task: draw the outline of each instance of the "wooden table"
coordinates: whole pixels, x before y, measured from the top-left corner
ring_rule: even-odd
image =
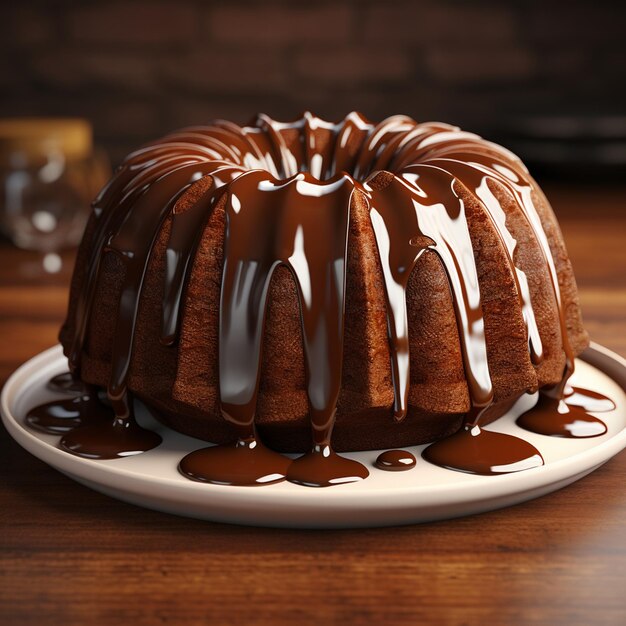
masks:
[[[26,453],[2,431],[0,435],[0,624],[192,624],[196,623],[237,624],[377,623],[381,626],[426,623],[467,624],[626,624],[626,452],[583,480],[556,493],[516,507],[457,520],[409,527],[352,531],[298,531],[246,528],[184,519],[131,506],[83,488]],[[626,189],[546,188],[560,219],[578,278],[587,327],[595,340],[626,355]],[[32,256],[4,247],[0,249],[0,374],[2,382],[18,364],[54,343],[66,302],[67,271],[47,281],[22,275],[19,269],[32,263]]]

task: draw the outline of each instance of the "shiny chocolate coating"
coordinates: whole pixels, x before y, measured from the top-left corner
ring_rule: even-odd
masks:
[[[539,366],[544,356],[527,278],[516,262],[516,241],[509,229],[504,206],[492,192],[492,184],[501,187],[516,204],[539,245],[559,315],[559,327],[566,364],[560,384],[543,390],[537,413],[562,400],[574,363],[554,260],[533,197],[533,185],[520,159],[503,148],[448,124],[419,123],[406,116],[393,116],[375,125],[355,111],[339,122],[327,122],[307,112],[294,122],[279,122],[261,114],[245,127],[221,120],[177,131],[132,153],[93,203],[96,236],[87,261],[85,288],[78,292],[73,321],[74,334],[68,360],[73,377],[78,378],[103,255],[110,251],[119,257],[125,270],[118,307],[107,394],[115,416],[108,426],[117,433],[136,437],[134,452],[157,445],[157,439],[141,432],[134,420],[128,380],[139,305],[152,250],[165,219],[172,217],[163,289],[161,342],[166,346],[177,343],[184,296],[203,226],[219,202],[225,208],[226,224],[219,318],[219,379],[221,415],[232,425],[236,443],[193,453],[181,461],[180,470],[194,480],[247,486],[285,479],[304,485],[325,486],[366,478],[367,468],[335,454],[331,444],[342,371],[347,249],[351,207],[356,194],[368,206],[384,283],[394,402],[389,426],[406,418],[409,399],[409,329],[406,300],[409,277],[422,254],[436,254],[445,269],[452,294],[471,405],[462,431],[446,442],[438,442],[426,450],[423,457],[445,467],[481,473],[513,471],[541,463],[541,454],[521,439],[480,430],[481,417],[494,403],[478,274],[461,187],[483,206],[506,255],[518,293],[532,362]],[[279,265],[288,268],[296,283],[300,308],[312,436],[310,453],[288,464],[262,446],[255,427],[265,314],[271,277]],[[68,432],[60,446],[75,453],[98,457],[96,429]],[[177,213],[177,200],[200,179],[211,181],[192,207]]]
[[[375,466],[379,469],[387,471],[406,471],[416,467],[416,457],[411,453],[404,450],[389,450],[380,454],[375,461]]]

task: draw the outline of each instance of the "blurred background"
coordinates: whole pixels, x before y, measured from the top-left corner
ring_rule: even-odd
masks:
[[[402,112],[420,121],[435,120],[453,123],[501,143],[519,154],[542,185],[561,184],[565,194],[586,184],[616,189],[614,199],[601,210],[623,216],[620,185],[626,182],[626,3],[612,2],[493,0],[416,0],[412,1],[330,0],[303,2],[285,0],[212,2],[203,0],[32,0],[0,3],[0,228],[5,241],[42,254],[44,271],[56,274],[64,264],[60,252],[78,244],[92,198],[130,150],[175,128],[226,118],[245,125],[258,111],[282,120],[294,119],[307,109],[334,121],[357,109],[374,121]],[[42,266],[38,259],[31,269],[36,275]]]
[[[487,0],[472,2],[457,0],[395,1],[343,0],[315,2],[231,0],[223,3],[198,0],[98,0],[75,2],[64,0],[29,0],[25,2],[3,2],[0,11],[0,116],[81,116],[92,122],[96,140],[116,165],[131,148],[168,130],[221,116],[243,124],[259,110],[281,119],[293,118],[306,108],[333,120],[356,108],[375,121],[399,112],[424,120],[439,120],[457,124],[501,142],[518,152],[540,177],[571,176],[573,166],[596,178],[623,178],[626,166],[626,3],[618,2]]]

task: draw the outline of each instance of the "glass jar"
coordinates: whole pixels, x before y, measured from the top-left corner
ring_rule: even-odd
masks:
[[[65,118],[0,119],[0,228],[16,246],[49,254],[78,245],[90,210],[91,201],[110,175],[108,160],[93,149],[92,128],[86,120]]]

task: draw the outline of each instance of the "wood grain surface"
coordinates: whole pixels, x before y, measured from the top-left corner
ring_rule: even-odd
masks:
[[[132,624],[374,624],[394,626],[402,624],[626,624],[626,452],[581,481],[538,500],[495,512],[449,521],[408,527],[351,531],[292,531],[237,527],[179,518],[127,505],[78,485],[25,452],[0,429],[0,621],[1,625]],[[546,191],[560,220],[578,280],[586,325],[593,339],[626,356],[626,189],[548,187]],[[22,362],[55,342],[66,304],[69,268],[46,280],[36,272],[36,258],[5,245],[0,248],[0,378],[2,382]]]

